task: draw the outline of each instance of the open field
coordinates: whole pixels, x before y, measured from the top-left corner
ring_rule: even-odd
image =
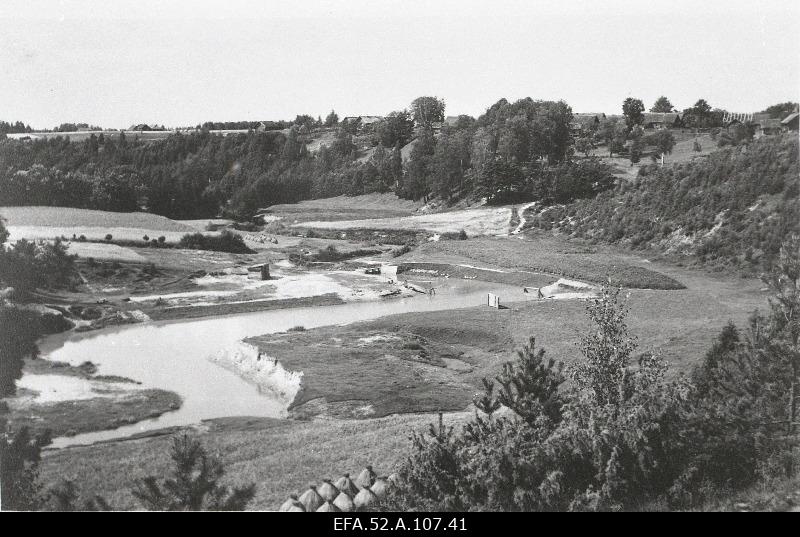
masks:
[[[400,279],[412,277],[417,274],[431,275],[441,277],[470,279],[518,286],[541,287],[551,284],[555,280],[554,276],[536,273],[493,268],[484,266],[478,267],[457,261],[449,263],[403,262],[398,265],[398,274]]]
[[[406,216],[411,215],[421,207],[422,203],[409,200],[404,200],[391,193],[380,194],[375,193],[356,196],[340,196],[336,197],[302,201],[296,204],[283,204],[271,206],[261,211],[267,220],[278,218],[286,224],[301,223],[309,220],[332,221],[376,218],[389,216]]]
[[[179,231],[190,232],[195,229],[190,226],[168,218],[150,213],[138,212],[125,213],[61,207],[34,206],[30,207],[0,207],[0,214],[6,219],[9,226],[81,227],[125,228],[148,229],[158,231]]]
[[[679,130],[670,130],[677,141],[671,154],[665,157],[665,166],[677,163],[685,163],[697,158],[702,158],[718,150],[716,142],[712,140],[709,134],[700,134],[696,136],[687,130],[683,132]],[[603,162],[612,167],[612,174],[630,179],[637,177],[640,166],[649,165],[653,161],[648,157],[643,157],[639,163],[633,165],[627,155],[618,155],[608,156],[608,150],[606,146],[600,146],[590,152],[590,156],[597,157]],[[693,146],[695,137],[701,146],[701,151],[695,153]],[[653,151],[654,147],[645,147],[645,151]],[[650,130],[645,134],[652,134]]]
[[[361,421],[345,420],[319,420],[300,422],[291,420],[232,418],[206,422],[195,431],[209,451],[221,458],[226,470],[225,484],[242,484],[254,482],[258,485],[256,497],[249,507],[255,510],[276,510],[290,492],[298,492],[325,476],[335,478],[347,471],[354,475],[368,464],[372,464],[378,473],[387,474],[403,460],[410,446],[409,436],[412,430],[421,430],[433,421],[433,416],[413,414]],[[162,475],[170,469],[169,450],[172,439],[171,435],[44,452],[41,476],[43,482],[52,485],[64,478],[72,479],[85,491],[104,495],[117,509],[133,509],[139,507],[129,490],[136,479],[149,475]],[[446,415],[444,423],[451,424],[467,421],[469,413]]]
[[[497,310],[485,307],[389,316],[369,322],[250,339],[266,356],[275,357],[288,370],[303,372],[303,388],[292,406],[297,416],[320,414],[356,417],[382,416],[389,413],[463,409],[470,403],[472,394],[480,390],[480,378],[495,375],[504,361],[531,336],[552,356],[567,363],[574,361],[579,355],[575,346],[587,326],[583,302],[574,300],[547,300],[512,302],[514,296],[502,296],[506,309]],[[752,309],[765,306],[765,293],[760,291],[760,283],[752,280],[730,281],[713,279],[698,273],[684,278],[687,288],[680,290],[631,290],[628,298],[631,334],[636,335],[642,350],[654,349],[673,365],[673,373],[686,372],[699,361],[720,329],[731,319],[742,326]]]
[[[450,212],[387,218],[379,218],[352,220],[330,221],[308,221],[298,225],[314,228],[343,230],[352,229],[385,229],[424,230],[435,233],[457,233],[463,229],[469,236],[491,235],[495,236],[508,234],[512,210],[506,207],[459,210]]]
[[[161,216],[142,212],[124,213],[71,208],[34,206],[36,207],[0,207],[0,216],[5,218],[11,241],[22,239],[52,239],[58,237],[70,238],[84,236],[91,241],[104,240],[107,234],[111,234],[114,240],[141,241],[146,234],[151,240],[163,235],[168,242],[178,242],[183,235],[197,231],[193,227]]]
[[[422,244],[419,248],[399,258],[403,261],[414,262],[424,262],[465,263],[470,261],[492,267],[512,268],[526,271],[551,274],[598,283],[605,283],[611,278],[614,284],[632,288],[673,289],[683,288],[681,282],[671,277],[656,271],[652,265],[639,258],[606,248],[585,245],[578,242],[566,242],[540,233],[533,235],[529,233],[527,238],[477,238],[464,241],[441,241]]]
[[[433,323],[427,326],[416,324],[405,316],[391,316],[377,321],[251,338],[247,342],[256,345],[265,356],[276,358],[285,369],[303,372],[302,388],[289,409],[295,417],[306,417],[318,414],[339,417],[382,417],[389,414],[443,410],[462,410],[469,405],[482,373],[496,366],[511,343],[511,335],[503,327],[491,322],[479,324],[467,323],[449,327],[442,323],[440,317],[424,314],[422,318]],[[495,317],[485,314],[487,322]]]

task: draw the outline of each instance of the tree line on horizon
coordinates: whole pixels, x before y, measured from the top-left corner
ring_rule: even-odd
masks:
[[[662,154],[669,152],[674,142],[667,131],[643,137],[641,128],[644,106],[639,99],[625,99],[622,118],[607,118],[588,132],[575,133],[571,128],[574,113],[564,101],[537,101],[527,97],[512,103],[502,98],[477,118],[463,115],[445,125],[445,101],[425,95],[413,101],[407,109],[391,112],[365,133],[356,120],[341,120],[334,110],[324,119],[299,114],[294,121],[255,126],[253,122],[231,123],[204,123],[198,132],[178,133],[158,141],[141,141],[121,135],[99,135],[74,143],[62,138],[26,141],[4,140],[0,145],[0,205],[51,205],[118,211],[145,210],[172,218],[207,218],[223,215],[248,221],[258,208],[281,203],[293,203],[304,199],[393,191],[403,198],[418,199],[438,198],[446,202],[473,197],[501,203],[543,198],[561,203],[592,196],[613,186],[613,179],[607,166],[587,158],[576,159],[575,152],[588,156],[598,144],[606,144],[610,154],[628,152],[632,162],[640,159],[644,147],[653,146]],[[713,124],[719,113],[701,98],[687,113],[687,122],[698,127]],[[312,154],[306,147],[320,128],[333,132],[333,140]],[[224,137],[209,134],[211,128],[244,126],[251,131]],[[652,108],[659,110],[673,107],[664,96]],[[794,103],[771,106],[777,114]],[[368,158],[362,155],[365,148],[372,152]]]

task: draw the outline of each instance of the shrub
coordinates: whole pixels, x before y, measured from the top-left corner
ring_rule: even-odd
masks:
[[[41,492],[41,487],[38,483],[39,466],[42,448],[50,442],[49,436],[45,435],[34,437],[30,435],[28,428],[24,427],[14,433],[5,428],[0,438],[0,499],[4,510],[34,511],[40,508],[44,502]]]
[[[142,239],[145,243],[149,242],[150,239],[148,235],[144,235]]]
[[[234,233],[229,230],[225,230],[218,236],[205,235],[201,233],[187,234],[182,237],[177,246],[181,248],[227,252],[232,253],[252,253],[251,249],[247,247],[244,241],[240,235]]]
[[[162,235],[158,237],[158,243],[163,245],[166,241],[166,237]]]
[[[218,483],[224,475],[224,469],[218,459],[208,454],[200,442],[184,435],[174,438],[170,456],[173,462],[172,476],[162,480],[159,476],[149,476],[137,481],[132,493],[146,509],[157,511],[239,511],[244,509],[254,497],[256,488],[254,484],[231,488]]]
[[[43,241],[31,242],[22,239],[7,249],[0,247],[0,281],[13,288],[23,296],[37,288],[46,288],[57,289],[70,287],[74,284],[76,275],[74,263],[77,256],[67,254],[67,247],[59,238],[52,242]]]
[[[711,493],[739,489],[762,479],[795,474],[798,464],[785,435],[797,417],[789,411],[788,393],[800,367],[798,350],[800,305],[800,240],[794,240],[784,247],[774,273],[766,279],[774,295],[770,315],[754,315],[746,337],[729,324],[691,377],[668,381],[666,364],[650,352],[635,357],[636,346],[625,325],[626,309],[619,299],[620,290],[603,289],[600,298],[587,302],[587,313],[593,325],[579,344],[583,358],[566,370],[573,383],[565,388],[561,367],[535,347],[533,338],[494,380],[484,379],[484,393],[475,399],[476,416],[461,430],[432,425],[426,434],[413,436],[413,451],[399,471],[401,485],[384,507],[417,510],[630,510],[665,504],[673,508],[689,508],[708,500]]]
[[[664,495],[679,474],[680,450],[674,447],[673,415],[682,400],[681,392],[664,380],[664,366],[657,358],[645,354],[635,367],[628,362],[634,345],[624,329],[625,310],[618,302],[619,291],[604,289],[602,297],[586,308],[595,328],[582,344],[586,367],[569,370],[576,384],[565,391],[562,365],[546,357],[544,350],[536,349],[534,339],[518,353],[516,361],[507,363],[496,380],[484,380],[484,393],[475,400],[476,417],[459,432],[441,426],[431,427],[427,435],[414,435],[414,451],[399,472],[403,485],[390,501],[392,508],[430,510],[607,510],[630,509],[649,499]],[[622,344],[624,352],[613,351],[615,344]]]
[[[403,255],[411,251],[412,250],[412,246],[408,244],[406,244],[398,248],[395,248],[391,253],[392,257],[398,257]]]
[[[111,241],[113,238],[112,233],[111,235],[110,233],[105,235],[105,240],[107,241]]]

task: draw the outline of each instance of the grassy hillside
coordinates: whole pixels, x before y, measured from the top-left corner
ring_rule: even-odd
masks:
[[[703,159],[662,168],[654,165],[642,168],[636,180],[619,184],[615,189],[599,194],[595,199],[579,200],[566,205],[546,208],[530,220],[532,226],[547,230],[556,230],[574,236],[621,244],[627,247],[687,256],[698,263],[719,269],[734,268],[750,272],[759,272],[769,266],[787,235],[800,232],[800,174],[797,136],[786,135],[761,139],[746,146],[716,152]]]
[[[674,290],[685,288],[680,281],[644,266],[643,261],[611,251],[578,244],[574,245],[546,237],[536,237],[533,241],[494,237],[479,237],[465,241],[443,241],[427,243],[403,257],[402,261],[432,261],[461,264],[466,262],[481,265],[499,266],[537,273],[544,273],[598,283],[611,282],[629,288]]]
[[[131,228],[137,228],[163,231],[190,232],[194,230],[191,226],[158,215],[141,212],[132,212],[128,213],[61,207],[30,206],[28,207],[0,207],[0,215],[5,219],[8,226],[74,227]]]

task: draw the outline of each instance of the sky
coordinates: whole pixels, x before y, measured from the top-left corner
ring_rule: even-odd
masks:
[[[340,115],[383,115],[406,107],[420,94],[444,97],[447,115],[479,115],[500,98],[564,99],[575,112],[621,113],[621,101],[630,96],[642,99],[648,109],[659,95],[666,95],[679,110],[690,106],[701,96],[713,106],[737,112],[759,111],[774,103],[800,100],[800,3],[795,0],[671,0],[665,3],[636,0],[479,1],[313,0],[292,1],[202,0],[3,0],[0,4],[0,120],[19,121],[46,129],[65,122],[84,122],[108,128],[123,128],[139,123],[190,126],[207,121],[293,119],[298,113],[324,117],[333,108]]]

